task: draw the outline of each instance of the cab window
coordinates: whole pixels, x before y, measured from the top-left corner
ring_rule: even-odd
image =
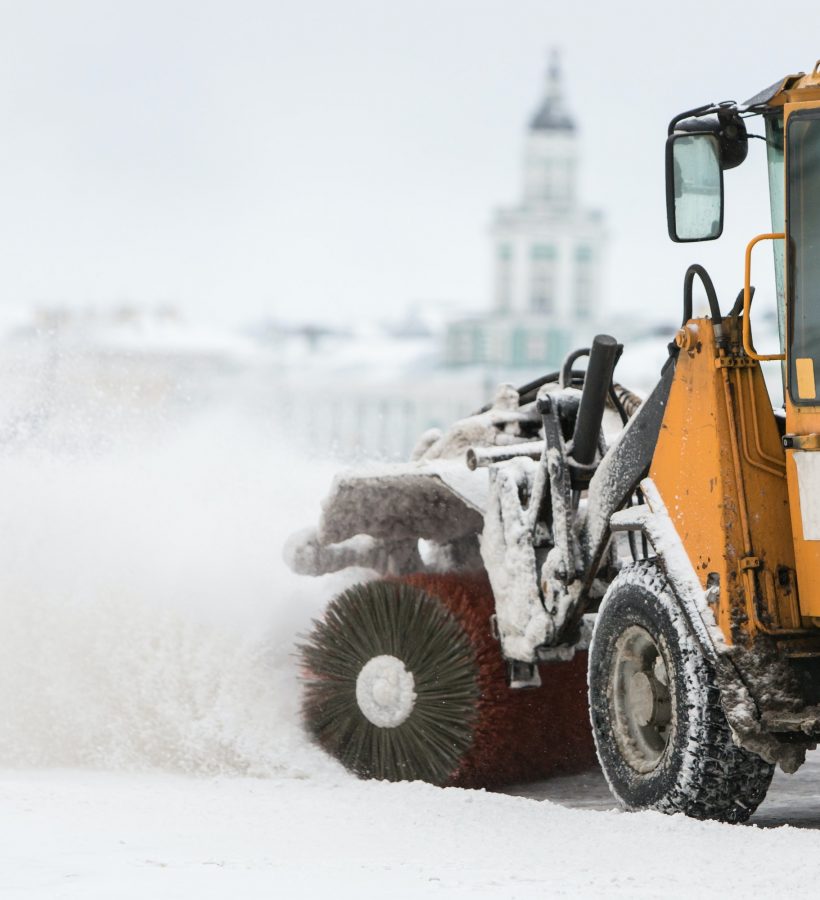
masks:
[[[820,109],[793,112],[788,118],[787,133],[788,196],[787,217],[788,221],[790,318],[789,390],[792,400],[799,404],[817,404],[817,382],[820,378]]]

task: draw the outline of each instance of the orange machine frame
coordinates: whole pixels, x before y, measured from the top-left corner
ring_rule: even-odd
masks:
[[[760,366],[743,352],[740,321],[736,318],[723,320],[723,341],[717,341],[712,320],[692,319],[678,334],[679,359],[650,474],[661,494],[691,562],[710,601],[718,625],[729,643],[746,643],[759,634],[788,638],[807,635],[799,605],[784,449]]]

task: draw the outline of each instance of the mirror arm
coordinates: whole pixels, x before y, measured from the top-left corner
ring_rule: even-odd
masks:
[[[704,115],[716,112],[719,108],[712,103],[680,113],[670,121],[668,128],[668,136],[672,135],[678,122],[688,118],[695,118]]]

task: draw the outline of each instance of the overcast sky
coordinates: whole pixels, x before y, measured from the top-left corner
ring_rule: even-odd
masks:
[[[744,241],[769,227],[763,142],[754,142],[745,166],[728,174],[725,238],[710,245],[674,246],[665,233],[663,154],[666,126],[673,113],[712,100],[746,98],[787,73],[811,68],[820,54],[820,7],[801,6],[799,26],[790,31],[772,3],[728,2],[558,3],[547,0],[353,0],[137,2],[2,0],[0,28],[0,243],[0,302],[6,305],[63,302],[84,305],[118,302],[175,303],[195,316],[232,322],[269,315],[310,320],[363,318],[400,310],[413,301],[448,301],[479,309],[490,301],[488,225],[492,208],[517,199],[525,124],[539,99],[550,46],[562,47],[569,103],[580,125],[584,203],[604,210],[610,229],[607,303],[617,307],[679,309],[682,272],[695,259],[711,267],[724,298],[740,289]]]

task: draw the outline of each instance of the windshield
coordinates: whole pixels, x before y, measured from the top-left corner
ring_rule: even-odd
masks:
[[[817,404],[815,372],[820,374],[820,203],[816,202],[820,194],[820,109],[796,110],[788,118],[788,236],[790,252],[789,288],[790,294],[790,318],[789,391],[793,402]]]

